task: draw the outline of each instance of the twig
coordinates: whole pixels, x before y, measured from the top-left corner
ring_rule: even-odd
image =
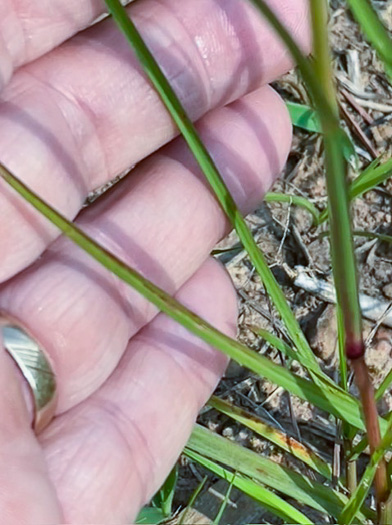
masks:
[[[293,270],[288,271],[286,266],[286,272],[293,280],[294,285],[307,291],[315,295],[321,299],[329,303],[336,304],[336,293],[333,285],[324,279],[320,279],[311,274],[303,267],[298,266]],[[388,311],[387,315],[384,315],[385,311],[389,308],[390,302],[381,301],[364,294],[359,295],[361,311],[364,317],[373,321],[378,322],[381,318],[381,324],[392,328],[392,312]]]
[[[347,110],[344,105],[340,102],[339,104],[341,112],[345,120],[352,131],[357,137],[365,148],[371,155],[375,160],[379,155],[375,149],[358,124],[355,120]]]

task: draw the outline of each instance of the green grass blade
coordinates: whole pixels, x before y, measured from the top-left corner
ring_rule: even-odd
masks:
[[[79,228],[55,210],[0,164],[0,176],[26,200],[33,206],[64,234],[99,263],[123,281],[132,287],[162,311],[200,338],[221,351],[245,367],[257,374],[284,388],[294,395],[309,402],[360,429],[364,428],[359,402],[341,389],[330,380],[324,379],[320,372],[317,384],[296,375],[285,368],[274,363],[264,356],[258,354],[239,342],[220,332],[211,325],[193,313],[169,295],[101,246]],[[385,428],[386,422],[381,418],[381,429]]]
[[[161,523],[166,520],[166,516],[163,514],[162,510],[157,508],[151,507],[144,507],[139,513],[134,524],[139,525],[157,525]]]
[[[352,235],[362,237],[368,238],[372,238],[380,240],[382,242],[392,243],[392,236],[384,234],[376,233],[377,232],[358,231],[354,231]]]
[[[339,517],[339,523],[342,525],[351,525],[363,503],[371,487],[378,465],[385,453],[390,447],[392,444],[392,421],[388,426],[387,430],[378,448],[373,453],[362,477],[358,485],[356,490],[352,495],[342,511],[341,515]]]
[[[389,35],[387,30],[376,13],[371,4],[368,0],[347,0],[347,1],[354,16],[360,25],[363,31],[372,45],[376,50],[380,58],[383,62],[390,81],[392,81],[392,40]]]
[[[328,40],[327,17],[328,4],[326,0],[312,0],[310,4],[311,10],[315,69],[320,82],[320,86],[333,109],[335,117],[321,110],[319,115],[324,137],[327,188],[329,201],[330,237],[332,264],[337,297],[344,325],[346,355],[351,358],[364,350],[362,338],[362,317],[359,302],[357,273],[351,225],[351,220],[346,177],[347,169],[340,142],[340,126],[337,120],[338,106],[335,91]]]
[[[320,87],[319,80],[310,60],[305,57],[301,50],[285,27],[264,0],[249,0],[269,23],[278,35],[290,53],[297,65],[300,71],[312,98],[316,108],[322,113],[327,114],[331,119],[335,119],[337,126],[338,121],[333,108]]]
[[[261,13],[275,30],[297,63],[299,69],[305,81],[319,115],[324,137],[328,189],[330,208],[333,212],[330,218],[331,226],[331,248],[334,273],[338,301],[344,314],[345,330],[346,337],[349,342],[348,349],[361,347],[362,333],[362,319],[358,297],[357,277],[351,228],[346,181],[346,165],[344,159],[344,147],[345,143],[339,121],[336,101],[332,84],[332,73],[329,66],[330,60],[327,42],[327,33],[326,22],[321,14],[325,14],[326,5],[324,0],[310,1],[313,24],[313,33],[315,37],[315,68],[303,54],[289,33],[263,0],[251,0]]]
[[[310,360],[314,360],[317,367],[317,362],[303,333],[280,287],[268,266],[267,261],[255,242],[251,233],[239,211],[212,159],[197,133],[196,129],[186,113],[181,103],[131,20],[119,0],[104,0],[115,21],[126,37],[150,80],[154,86],[178,127],[206,177],[223,209],[234,227],[256,270],[259,274],[266,290],[285,324],[290,337],[297,348],[300,355],[304,355]]]
[[[298,502],[324,513],[338,517],[347,502],[347,497],[329,487],[308,478],[263,456],[258,454],[212,432],[197,424],[187,445],[186,451],[191,450],[225,465],[238,473],[249,477],[255,481],[263,484],[285,495],[293,498]],[[360,511],[357,516],[359,520],[363,521],[365,517]],[[365,509],[367,515],[373,514]]]
[[[386,181],[392,174],[392,158],[380,164],[380,159],[376,159],[350,184],[349,191],[349,199],[352,200],[375,188],[380,184]],[[328,217],[328,210],[326,209],[319,215],[319,224],[322,224]]]
[[[229,501],[230,496],[234,485],[234,482],[236,475],[235,471],[232,475],[232,478],[229,485],[225,495],[225,497],[221,504],[217,514],[214,520],[212,525],[219,525],[222,518],[225,510]]]
[[[299,206],[305,209],[312,215],[313,219],[313,225],[317,226],[319,218],[319,212],[315,206],[308,199],[301,196],[294,195],[281,193],[269,192],[264,197],[265,202],[269,203],[274,202],[283,202]]]
[[[376,401],[379,401],[383,396],[386,391],[390,386],[392,383],[392,369],[391,369],[386,376],[377,389],[375,393],[375,397]]]
[[[259,435],[268,440],[287,452],[291,454],[298,459],[302,461],[321,475],[330,480],[332,479],[332,470],[330,465],[309,448],[281,431],[267,424],[256,416],[245,410],[215,396],[209,400],[208,405],[223,413],[252,430]]]
[[[277,349],[285,355],[291,359],[295,360],[301,363],[308,371],[313,373],[328,381],[329,377],[317,368],[314,366],[314,362],[312,360],[311,362],[304,358],[299,359],[298,353],[294,350],[286,343],[281,339],[273,334],[268,330],[260,328],[254,325],[248,325],[248,328],[256,335],[260,337],[270,344],[273,347]]]
[[[349,196],[351,200],[362,195],[366,192],[369,191],[387,180],[392,174],[392,157],[385,162],[380,164],[379,160],[377,159],[366,168],[351,184],[349,191]]]
[[[187,506],[181,516],[181,518],[179,522],[179,525],[186,525],[186,521],[185,520],[187,516],[190,509],[191,509],[202,490],[204,486],[208,479],[206,475],[193,493],[187,505]]]
[[[303,104],[295,103],[290,101],[286,101],[286,106],[289,112],[293,125],[300,128],[313,133],[321,133],[321,125],[317,113],[314,109],[309,106]]]
[[[322,127],[317,112],[309,106],[288,101],[286,103],[293,125],[310,132],[322,133]],[[345,159],[354,166],[357,167],[359,163],[358,157],[353,143],[348,135],[342,129],[342,138],[344,137],[343,151]]]
[[[153,505],[158,508],[162,510],[163,514],[166,518],[170,517],[172,513],[172,505],[174,497],[177,484],[178,474],[178,469],[176,464],[170,473],[162,487],[154,497],[152,501]]]
[[[233,485],[252,498],[272,513],[283,519],[285,523],[294,524],[312,525],[312,522],[303,514],[283,499],[263,486],[248,478],[237,474],[234,479],[232,473],[219,465],[215,462],[192,450],[186,449],[185,453],[190,458],[220,477],[228,481],[232,480]]]

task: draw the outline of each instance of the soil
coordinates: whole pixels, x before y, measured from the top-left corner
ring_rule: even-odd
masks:
[[[286,271],[300,265],[321,278],[331,276],[331,266],[328,241],[319,235],[326,227],[313,228],[308,211],[286,204],[273,203],[261,205],[247,220],[298,318],[324,371],[334,379],[338,378],[337,363],[335,306],[293,285]],[[342,1],[333,0],[330,27],[333,57],[343,121],[357,152],[360,171],[379,155],[389,158],[392,154],[392,89],[374,52],[364,39]],[[332,459],[337,431],[334,419],[270,383],[255,376],[233,362],[215,394],[255,413],[267,422],[283,429],[290,435],[316,448],[322,456]],[[220,255],[231,275],[238,292],[240,308],[239,323],[239,339],[255,350],[281,364],[281,356],[246,327],[254,324],[281,336],[282,328],[277,315],[267,298],[262,284],[245,253],[237,249]],[[272,190],[306,196],[321,210],[326,206],[326,198],[321,140],[318,135],[295,129],[292,149],[285,171]],[[392,246],[374,239],[356,237],[355,244],[359,267],[361,292],[388,302],[392,299]],[[355,229],[392,235],[392,182],[388,181],[354,202],[353,213]],[[205,409],[198,421],[228,438],[284,464],[301,469],[301,465],[272,445],[212,409]],[[392,367],[392,330],[381,325],[374,334],[367,351],[367,360],[375,385],[379,384]],[[179,507],[186,505],[192,492],[206,472],[183,459],[175,504]],[[243,512],[232,515],[229,508],[220,523],[281,523],[258,506],[241,504]],[[305,90],[296,72],[291,72],[274,85],[284,98],[298,103],[309,103]],[[221,482],[209,474],[209,483],[194,507],[211,519],[216,515],[217,502],[213,503],[215,489],[221,488]],[[392,31],[392,2],[380,1],[374,3],[388,28]],[[217,247],[223,249],[238,247],[238,239],[233,232]],[[380,404],[381,414],[392,409],[392,394],[388,391]],[[307,514],[318,523],[329,523],[323,515]],[[376,323],[365,321],[365,335],[371,332]],[[297,365],[296,373],[305,374]]]

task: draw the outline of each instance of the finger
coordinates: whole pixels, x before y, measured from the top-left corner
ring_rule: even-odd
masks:
[[[16,366],[4,349],[0,340],[0,411],[2,415],[0,423],[0,455],[1,459],[0,480],[0,508],[1,522],[8,525],[54,524],[62,522],[60,508],[57,502],[57,497],[53,486],[49,479],[44,456],[41,449],[31,428],[30,419],[21,385],[20,373]]]
[[[48,352],[58,379],[59,397],[58,411],[62,412],[84,399],[100,386],[116,366],[130,338],[156,314],[156,309],[131,288],[122,283],[67,240],[61,238],[36,264],[5,285],[0,294],[0,309],[15,317],[32,333]],[[173,293],[198,269],[216,243],[227,232],[228,224],[219,205],[207,186],[182,140],[176,141],[139,165],[132,176],[128,178],[108,196],[81,216],[78,224],[110,250],[168,292]],[[216,110],[202,119],[198,128],[210,149],[238,205],[245,213],[255,207],[283,165],[289,149],[291,134],[291,126],[285,105],[271,88],[265,87],[224,108]]]
[[[172,121],[153,89],[142,74],[124,38],[110,20],[74,38],[55,51],[21,70],[5,91],[0,109],[0,159],[17,175],[46,200],[69,217],[75,217],[89,191],[106,182],[171,139],[177,132]],[[192,118],[197,119],[211,108],[222,104],[270,80],[289,67],[288,55],[248,2],[205,0],[200,1],[144,0],[131,7],[134,18]],[[3,249],[0,264],[0,282],[30,264],[57,234],[56,230],[0,182],[0,207],[7,220],[0,223],[0,243]],[[305,0],[281,0],[274,2],[277,12],[284,18],[296,35],[303,39],[306,32]]]
[[[161,314],[131,341],[117,369],[103,387],[90,398],[54,421],[41,438],[51,477],[61,500],[66,521],[72,523],[132,523],[139,508],[146,503],[161,485],[187,441],[198,412],[210,395],[224,369],[226,358],[192,335],[178,324]],[[232,337],[236,331],[236,298],[228,276],[221,266],[210,260],[184,286],[176,297],[215,326]]]
[[[7,83],[14,69],[43,55],[94,21],[97,16],[104,12],[105,6],[103,0],[42,0],[38,2],[32,2],[28,0],[1,0],[0,5],[0,17],[1,21],[0,28],[0,89]]]

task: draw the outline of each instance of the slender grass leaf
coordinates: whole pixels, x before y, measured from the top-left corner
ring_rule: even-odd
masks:
[[[330,59],[328,45],[326,22],[317,14],[326,8],[324,0],[317,2],[310,2],[316,49],[315,68],[307,59],[289,33],[264,0],[250,0],[267,20],[279,36],[296,62],[305,81],[319,115],[324,137],[328,192],[329,198],[331,233],[331,251],[338,302],[341,306],[344,315],[345,331],[346,337],[351,340],[348,348],[362,347],[362,318],[359,305],[357,276],[352,235],[346,183],[346,165],[344,159],[344,150],[345,142],[338,118],[337,105],[331,80]],[[320,71],[322,72],[326,87],[319,77]],[[319,68],[319,62],[323,67]]]
[[[285,495],[293,498],[298,502],[324,513],[333,515],[337,518],[347,502],[347,497],[331,488],[309,478],[239,445],[210,431],[203,427],[196,425],[187,446],[186,451],[191,450],[225,465],[242,475],[248,476],[255,481],[263,484]],[[356,515],[360,521],[364,521],[365,515],[361,511]],[[368,517],[374,514],[367,509],[363,509]]]
[[[320,85],[318,77],[311,62],[303,53],[289,32],[264,0],[249,0],[272,27],[285,45],[296,63],[299,69],[312,98],[316,108],[322,114],[327,115],[330,119],[335,121],[334,125],[339,127],[339,122],[336,113],[330,103]]]
[[[389,35],[387,30],[376,13],[371,4],[368,0],[347,0],[351,10],[354,16],[360,25],[365,34],[372,45],[376,50],[380,58],[383,62],[390,81],[392,82],[392,40]]]
[[[382,242],[392,243],[392,236],[384,234],[382,234],[374,232],[358,231],[354,231],[353,234],[355,236],[378,239]]]
[[[179,523],[179,525],[186,525],[186,520],[189,510],[191,509],[198,497],[205,485],[209,477],[205,476],[196,488],[196,489],[193,493],[188,503],[186,508],[182,514]]]
[[[392,174],[392,158],[382,163],[381,163],[380,159],[375,159],[349,186],[349,199],[352,200],[375,188],[380,184],[386,181]],[[328,210],[326,209],[319,215],[319,224],[322,224],[328,217]]]
[[[104,248],[71,222],[55,210],[0,164],[0,176],[24,198],[77,245],[120,279],[132,287],[158,308],[200,338],[221,351],[245,367],[257,374],[284,388],[301,399],[308,401],[314,405],[360,429],[364,428],[359,402],[331,381],[324,378],[321,373],[317,376],[317,384],[294,374],[285,368],[274,363],[264,356],[258,354],[239,342],[220,332],[204,320],[193,313],[164,291],[146,279],[140,274]],[[381,429],[386,429],[386,422],[381,418]]]
[[[314,361],[318,365],[311,349],[282,291],[252,235],[226,186],[211,157],[177,96],[131,20],[119,0],[104,0],[115,21],[133,49],[141,65],[178,127],[215,194],[220,204],[236,231],[254,266],[261,278],[265,288],[286,326],[288,333],[299,353]]]
[[[172,514],[172,505],[174,497],[177,484],[178,474],[178,468],[176,464],[170,473],[162,487],[154,497],[152,501],[152,504],[162,510],[163,513],[166,518]]]
[[[214,520],[212,525],[219,525],[227,506],[229,501],[233,486],[234,486],[234,482],[236,475],[235,471],[232,475],[232,478],[226,492],[225,497]]]
[[[151,507],[144,507],[140,512],[136,519],[135,524],[138,525],[157,525],[161,523],[167,519],[162,510],[157,508]]]
[[[234,486],[261,504],[266,509],[283,519],[286,523],[310,525],[313,523],[307,517],[283,499],[263,486],[248,478],[237,474],[234,479],[232,473],[215,462],[192,450],[186,449],[185,454],[191,459],[197,462],[218,476],[228,481],[231,480]]]
[[[290,101],[286,101],[286,106],[288,109],[293,125],[310,132],[322,133],[322,127],[317,112],[309,106],[302,104],[295,103]],[[343,153],[345,158],[355,169],[359,169],[359,159],[352,141],[348,135],[342,129],[342,138],[344,136]]]
[[[377,159],[366,168],[351,184],[349,194],[350,199],[353,199],[374,188],[388,179],[392,174],[392,158],[391,158],[381,164]]]
[[[302,461],[321,475],[330,480],[332,479],[332,470],[330,465],[309,448],[298,441],[279,430],[266,423],[256,416],[245,410],[215,396],[209,400],[208,405],[227,415],[276,445],[292,455]]]
[[[392,367],[381,383],[377,389],[376,388],[375,397],[376,401],[379,401],[383,396],[387,389],[391,386],[392,382]]]
[[[315,206],[307,199],[303,197],[295,195],[280,193],[276,193],[270,192],[265,194],[264,198],[265,202],[271,203],[272,202],[282,202],[291,204],[302,207],[308,211],[312,215],[313,219],[313,224],[316,225],[318,224],[319,212]]]
[[[359,301],[357,273],[351,224],[351,220],[346,179],[347,168],[341,147],[339,134],[340,128],[330,114],[323,112],[319,106],[320,112],[320,120],[324,137],[326,173],[330,227],[331,232],[330,237],[332,264],[338,304],[341,310],[344,327],[346,355],[350,358],[364,351],[362,331],[362,316]],[[317,2],[311,0],[310,5],[312,19],[312,30],[314,41],[314,53],[315,69],[320,80],[320,87],[337,115],[338,107],[336,98],[328,39],[327,18],[328,3],[324,0]]]
[[[351,525],[363,503],[370,489],[378,467],[379,463],[384,456],[385,452],[389,449],[392,444],[392,423],[390,423],[386,432],[378,447],[371,456],[370,461],[355,491],[352,495],[342,511],[341,515],[339,517],[339,523],[342,525]]]
[[[299,362],[309,371],[311,371],[318,375],[327,381],[331,379],[325,374],[314,367],[314,363],[309,361],[305,358],[299,359],[298,353],[294,350],[286,343],[284,341],[273,334],[268,330],[260,328],[254,325],[248,325],[248,327],[254,334],[259,336],[275,348],[291,359]]]

